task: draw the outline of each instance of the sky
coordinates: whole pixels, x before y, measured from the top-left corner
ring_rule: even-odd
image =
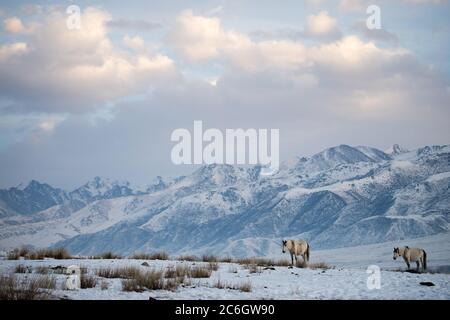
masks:
[[[194,120],[202,120],[205,128],[275,128],[280,130],[280,156],[282,161],[319,152],[325,148],[342,144],[372,146],[383,150],[396,143],[412,150],[424,145],[449,144],[450,86],[450,3],[445,0],[428,0],[368,1],[364,0],[254,1],[114,1],[0,1],[0,188],[15,186],[34,179],[67,189],[75,188],[96,176],[129,181],[137,185],[147,185],[157,176],[176,176],[192,172],[196,167],[173,165],[170,156],[173,145],[169,135],[177,128],[192,130]],[[380,7],[381,29],[369,30],[366,25],[368,5]],[[72,4],[80,8],[79,28],[68,28],[68,9]]]

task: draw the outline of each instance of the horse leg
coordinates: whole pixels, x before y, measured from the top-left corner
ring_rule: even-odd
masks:
[[[422,272],[426,272],[426,261],[424,261],[426,258],[422,256],[420,259],[421,268]]]
[[[291,252],[291,265],[293,268],[294,264],[294,256]]]
[[[416,263],[416,271],[419,272],[419,260],[417,260]]]

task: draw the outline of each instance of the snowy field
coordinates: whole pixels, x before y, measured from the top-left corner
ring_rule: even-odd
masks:
[[[130,266],[139,267],[142,271],[151,270],[166,270],[178,265],[194,267],[208,264],[203,262],[144,260],[123,259],[113,260],[90,260],[86,259],[58,260],[49,259],[41,260],[0,260],[0,272],[4,275],[13,273],[17,265],[30,266],[34,273],[38,267],[48,267],[76,265],[87,268],[87,272],[98,279],[95,288],[82,289],[71,291],[62,289],[66,275],[54,274],[57,284],[53,294],[54,298],[73,299],[253,299],[450,299],[450,273],[429,273],[419,274],[397,271],[405,268],[404,261],[392,261],[392,247],[399,244],[396,242],[383,244],[312,252],[312,263],[321,261],[335,267],[331,269],[308,269],[281,267],[270,269],[258,268],[256,272],[250,272],[248,266],[234,263],[219,263],[218,271],[213,271],[209,278],[193,278],[173,291],[161,290],[147,290],[143,292],[122,292],[122,279],[102,278],[95,275],[97,271],[103,268],[112,268]],[[449,234],[413,240],[401,244],[416,245],[426,248],[429,258],[428,264],[431,269],[445,271],[450,264],[450,257],[448,247]],[[375,264],[381,267],[381,289],[368,290],[366,267]],[[243,292],[235,288],[216,288],[219,282],[226,287],[237,287],[246,283],[251,285],[251,292]],[[424,286],[419,282],[432,282],[435,286]],[[15,274],[20,278],[31,276],[28,274]],[[149,266],[142,266],[145,261]],[[279,258],[287,257],[280,254]]]
[[[210,278],[200,279],[191,279],[189,284],[180,286],[176,291],[157,290],[138,292],[122,292],[122,279],[98,279],[96,287],[74,291],[65,290],[61,289],[65,280],[65,275],[54,275],[57,279],[57,289],[52,293],[56,298],[73,299],[147,299],[151,297],[157,299],[332,299],[450,299],[450,274],[416,274],[405,272],[381,271],[381,289],[368,290],[367,285],[368,274],[363,269],[339,268],[325,270],[276,267],[272,270],[267,270],[263,268],[256,273],[251,273],[244,266],[232,263],[220,263],[218,270],[213,272]],[[141,266],[142,260],[49,260],[40,261],[1,261],[1,270],[4,275],[14,271],[15,266],[20,263],[35,268],[39,266],[78,265],[88,268],[88,273],[94,274],[96,270],[106,267],[137,266],[143,270],[152,269],[163,269],[180,264],[192,265],[194,262],[168,261],[147,261],[150,266]],[[213,287],[219,281],[229,286],[238,286],[243,283],[251,283],[251,292],[244,292],[234,289],[221,289]],[[432,282],[436,286],[429,287],[420,285],[420,282]],[[108,289],[102,290],[101,282],[107,282]],[[18,277],[31,276],[26,274],[17,274]]]
[[[392,258],[393,248],[402,246],[417,247],[422,248],[426,251],[428,267],[435,270],[450,272],[450,232],[421,238],[388,242],[379,244],[367,245],[355,247],[315,251],[311,257],[312,261],[324,261],[335,266],[350,268],[367,268],[368,265],[375,264],[384,269],[394,269],[403,268],[406,266],[403,260],[398,260],[394,261]]]

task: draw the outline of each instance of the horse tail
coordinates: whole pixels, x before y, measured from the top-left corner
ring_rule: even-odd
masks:
[[[422,264],[423,270],[426,270],[427,268],[427,264],[426,259],[427,261],[427,255],[425,250],[423,250],[423,261],[422,259],[423,266]]]
[[[309,261],[310,255],[310,247],[309,243],[307,243],[307,247],[306,254],[307,261]]]

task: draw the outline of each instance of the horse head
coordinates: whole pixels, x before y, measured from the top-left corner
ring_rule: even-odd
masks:
[[[399,258],[400,254],[399,249],[397,246],[395,249],[394,247],[393,254],[393,259],[396,260],[398,256]]]
[[[287,240],[282,240],[282,253],[286,253],[285,252],[286,249],[285,249],[287,245]]]

